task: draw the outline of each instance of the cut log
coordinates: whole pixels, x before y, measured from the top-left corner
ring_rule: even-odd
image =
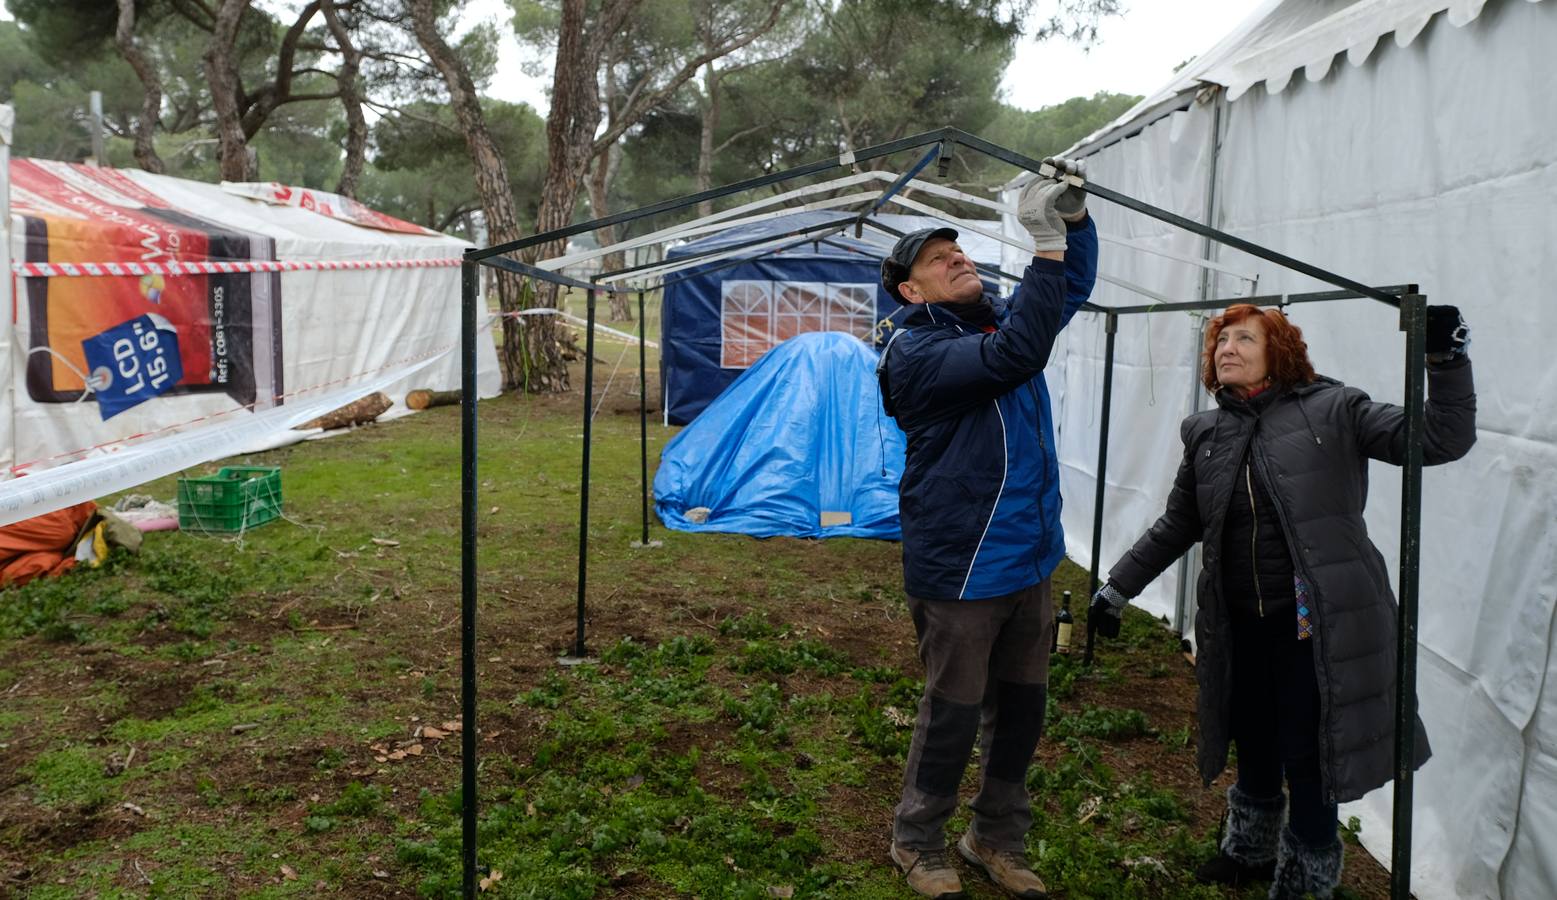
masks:
[[[390,398],[382,392],[376,392],[296,427],[299,431],[316,428],[330,430],[372,422],[392,405]]]
[[[433,407],[459,403],[461,399],[461,390],[443,391],[434,391],[426,389],[418,389],[408,392],[405,402],[407,407],[414,410],[421,410]]]

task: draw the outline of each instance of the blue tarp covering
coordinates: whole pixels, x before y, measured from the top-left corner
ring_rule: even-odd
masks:
[[[676,425],[691,421],[761,353],[799,332],[815,330],[843,331],[867,338],[871,327],[898,307],[879,285],[880,244],[893,238],[866,226],[864,234],[871,242],[854,238],[852,227],[828,238],[833,244],[815,242],[778,254],[724,268],[730,260],[718,260],[677,274],[687,279],[666,286],[661,322],[662,382],[666,422]],[[810,226],[847,218],[847,214],[835,210],[803,212],[730,228],[667,251],[668,261],[768,237],[774,238]],[[972,233],[961,235],[960,244],[980,262],[999,265],[999,245]],[[946,224],[924,216],[877,215],[872,218],[902,232]],[[751,291],[733,295],[725,286],[742,282]]]
[[[900,538],[897,486],[904,467],[905,437],[882,408],[874,372],[876,352],[851,335],[823,332],[799,335],[777,346],[750,368],[665,447],[653,485],[657,512],[664,525],[677,530],[739,533],[761,536]],[[707,508],[707,520],[699,524],[686,519],[688,509]]]

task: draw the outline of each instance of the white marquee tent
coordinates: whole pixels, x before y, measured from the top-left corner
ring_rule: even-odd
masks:
[[[1430,302],[1458,305],[1471,325],[1479,398],[1478,443],[1467,459],[1424,472],[1418,697],[1435,754],[1416,779],[1412,888],[1422,898],[1557,897],[1557,664],[1550,652],[1557,581],[1557,315],[1548,284],[1557,230],[1557,4],[1528,0],[1273,0],[1183,70],[1175,81],[1072,149],[1101,185],[1372,285],[1417,283]],[[1178,421],[1207,400],[1195,384],[1201,320],[1182,312],[1120,317],[1101,557],[1104,572],[1161,511],[1178,462]],[[1212,258],[1248,279],[1105,245],[1100,269],[1116,282],[1099,286],[1094,299],[1107,306],[1142,302],[1117,282],[1145,285],[1170,300],[1194,300],[1323,289],[1327,286],[1098,200],[1092,203],[1102,231],[1144,245]],[[1102,317],[1083,314],[1074,321],[1051,363],[1071,556],[1090,562],[1104,339]],[[1294,306],[1287,311],[1305,331],[1317,369],[1392,402],[1403,398],[1403,344],[1394,310],[1368,299]],[[1395,567],[1400,541],[1400,470],[1374,464],[1368,521],[1373,540]],[[1387,787],[1342,810],[1363,820],[1363,845],[1388,863],[1391,791]],[[1138,602],[1187,626],[1194,605],[1170,570]]]
[[[271,184],[208,184],[153,174],[27,159],[7,160],[10,109],[0,106],[0,198],[9,198],[0,234],[0,305],[10,316],[0,329],[0,524],[124,488],[206,461],[298,438],[292,427],[377,389],[400,404],[407,390],[459,388],[459,262],[466,243],[377,213],[343,197]],[[494,397],[501,386],[494,345],[479,342],[479,394]]]

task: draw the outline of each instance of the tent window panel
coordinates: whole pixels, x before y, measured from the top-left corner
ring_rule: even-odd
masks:
[[[876,322],[875,286],[870,284],[836,284],[829,284],[826,308],[826,330],[848,333],[867,341],[871,340],[872,330]]]
[[[747,368],[772,347],[773,283],[768,281],[728,280],[721,283],[721,368]]]
[[[775,299],[773,321],[774,343],[776,344],[802,333],[815,332],[826,330],[825,309],[828,285],[823,283],[777,282],[775,286]]]
[[[876,289],[874,284],[733,280],[721,283],[721,367],[742,369],[750,366],[775,345],[802,333],[830,331],[847,333],[869,342],[876,319]]]

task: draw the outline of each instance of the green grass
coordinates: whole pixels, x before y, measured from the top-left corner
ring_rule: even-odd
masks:
[[[235,538],[153,533],[139,555],[0,593],[0,746],[17,776],[0,794],[0,875],[26,868],[32,876],[5,889],[23,897],[458,895],[460,884],[460,733],[426,737],[460,715],[458,409],[444,408],[340,437],[223,462],[281,466],[287,518]],[[884,862],[885,837],[922,685],[894,544],[854,540],[802,541],[654,532],[662,548],[639,552],[638,421],[623,369],[593,427],[587,663],[558,666],[573,641],[582,398],[505,397],[481,404],[479,488],[480,843],[482,866],[500,876],[488,897],[664,896],[906,898],[901,878]],[[1138,693],[1164,684],[1192,691],[1175,639],[1144,614],[1132,613],[1089,671],[1075,653],[1052,660],[1047,738],[1029,780],[1036,799],[1030,852],[1057,897],[1232,897],[1191,884],[1186,873],[1214,850],[1215,822],[1193,782],[1191,721],[1143,712]],[[1082,619],[1087,574],[1068,564],[1055,577]],[[620,345],[602,344],[596,382],[601,387]],[[650,428],[651,461],[674,432]],[[171,498],[170,477],[136,490]],[[970,878],[972,897],[996,896]]]

